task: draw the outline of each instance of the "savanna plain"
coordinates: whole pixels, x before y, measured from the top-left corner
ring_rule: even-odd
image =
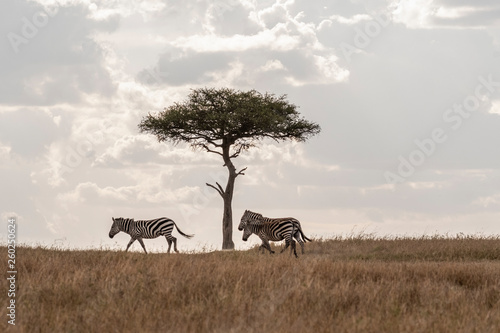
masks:
[[[21,246],[16,253],[18,273],[16,301],[16,327],[9,325],[5,314],[0,323],[0,331],[37,332],[500,332],[500,236],[444,236],[384,238],[366,235],[330,239],[318,239],[306,244],[306,253],[297,259],[287,251],[281,254],[259,253],[256,247],[247,251],[222,251],[172,254],[160,253],[121,252],[102,249],[79,251],[54,248]],[[1,303],[6,315],[8,285],[5,277],[1,283]],[[7,264],[7,248],[0,247],[3,253]]]

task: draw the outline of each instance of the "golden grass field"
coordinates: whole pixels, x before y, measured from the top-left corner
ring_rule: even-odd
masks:
[[[208,253],[155,254],[131,253],[102,250],[73,251],[38,247],[18,247],[16,255],[18,268],[16,327],[8,326],[6,314],[0,324],[0,331],[37,332],[482,332],[500,332],[500,237],[432,237],[387,239],[368,236],[356,236],[339,239],[318,239],[306,245],[306,254],[296,259],[287,252],[274,255],[259,253],[256,248],[246,251],[219,251]],[[8,300],[6,291],[0,296],[5,314]],[[2,279],[2,290],[8,290],[6,279]],[[0,247],[0,251],[7,253],[6,247]]]

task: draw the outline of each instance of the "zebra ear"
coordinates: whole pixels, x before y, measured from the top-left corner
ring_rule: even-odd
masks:
[[[113,216],[112,219],[114,223],[115,221],[114,217]]]

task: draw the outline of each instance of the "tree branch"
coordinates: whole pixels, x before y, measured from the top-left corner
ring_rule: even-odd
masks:
[[[236,177],[240,175],[245,175],[244,171],[247,170],[247,167],[244,168],[240,170],[240,171],[236,173]]]
[[[211,184],[207,183],[206,184],[206,185],[215,189],[221,196],[222,197],[223,197],[225,192],[224,191],[220,184],[217,181],[216,184],[218,187],[218,188]]]
[[[241,144],[238,148],[236,152],[232,154],[229,158],[234,158],[238,157],[243,149],[244,149],[245,145],[243,144]]]
[[[215,143],[215,140],[207,140],[209,139],[205,140],[210,144],[214,146],[215,147],[222,147],[222,144],[219,144]]]
[[[222,187],[217,181],[216,183],[217,185],[220,190],[224,195],[225,193],[225,192]]]
[[[233,148],[235,149],[235,152],[231,155],[229,157],[230,159],[238,157],[242,151],[244,151],[250,148],[256,146],[253,144],[253,140],[248,140],[244,139],[243,142],[236,143],[237,148]]]
[[[217,154],[221,156],[224,155],[220,152],[215,150],[210,149],[207,145],[204,144],[200,144],[200,146],[206,150],[208,152]]]

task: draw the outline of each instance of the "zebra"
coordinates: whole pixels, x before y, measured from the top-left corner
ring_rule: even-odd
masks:
[[[109,237],[112,238],[121,231],[125,232],[131,236],[131,239],[128,244],[126,250],[127,251],[134,241],[138,240],[147,255],[147,252],[143,242],[143,238],[149,239],[156,238],[164,235],[168,243],[168,253],[170,253],[172,241],[174,245],[174,251],[178,254],[177,245],[177,239],[171,235],[174,226],[181,235],[189,239],[195,235],[184,234],[177,226],[173,220],[165,217],[149,220],[138,220],[136,221],[132,218],[121,218],[112,218],[113,222],[109,233]]]
[[[295,241],[292,239],[295,238],[301,246],[302,254],[304,254],[304,241],[312,241],[305,236],[301,228],[300,222],[296,219],[291,217],[283,218],[271,218],[263,217],[261,214],[246,210],[237,229],[244,232],[242,238],[245,242],[251,234],[254,233],[260,237],[262,241],[262,245],[258,249],[267,249],[271,254],[275,252],[270,249],[269,241],[278,241],[285,240],[286,243],[284,248],[280,253],[286,250],[291,243],[291,250],[295,255],[297,257]]]

